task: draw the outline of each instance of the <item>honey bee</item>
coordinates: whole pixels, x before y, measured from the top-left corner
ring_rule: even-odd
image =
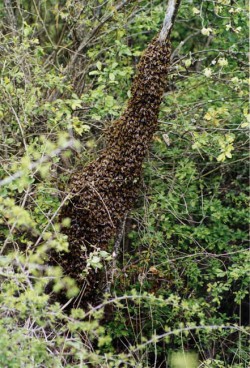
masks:
[[[131,209],[138,195],[138,190],[140,186],[143,160],[147,153],[150,143],[157,128],[158,113],[165,86],[171,51],[169,39],[165,43],[159,42],[158,37],[155,37],[143,54],[137,68],[137,73],[131,89],[131,96],[127,104],[127,108],[121,117],[113,123],[111,127],[105,131],[107,144],[97,159],[75,174],[71,178],[70,191],[75,195],[62,207],[59,219],[70,218],[72,226],[62,228],[62,232],[68,236],[69,246],[69,252],[61,253],[56,256],[56,262],[62,265],[65,273],[76,280],[78,284],[82,286],[82,273],[87,263],[87,255],[96,248],[101,249],[106,249],[111,239],[115,237],[121,221],[126,213]],[[105,279],[100,271],[96,272],[88,270],[84,295],[84,300],[90,300],[91,290],[95,288],[101,290]],[[82,248],[87,249],[83,255]]]

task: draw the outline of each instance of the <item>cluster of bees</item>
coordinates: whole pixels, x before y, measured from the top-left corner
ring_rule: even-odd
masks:
[[[142,165],[154,133],[157,129],[157,123],[160,104],[166,85],[166,78],[169,64],[171,49],[169,39],[162,43],[155,37],[142,56],[138,67],[138,71],[132,86],[132,96],[123,115],[113,123],[108,132],[106,148],[102,152],[98,158],[80,171],[73,175],[70,182],[71,199],[63,207],[60,215],[61,219],[70,218],[71,222],[70,226],[61,230],[68,236],[69,246],[69,252],[60,254],[57,260],[64,270],[65,274],[74,278],[81,287],[85,281],[86,290],[85,297],[87,302],[89,293],[95,294],[101,287],[101,278],[93,270],[86,279],[82,272],[86,266],[86,260],[90,252],[97,248],[106,250],[112,238],[114,239],[125,214],[132,208],[137,197],[141,179]]]

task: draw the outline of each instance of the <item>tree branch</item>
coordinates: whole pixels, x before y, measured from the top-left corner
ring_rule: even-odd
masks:
[[[7,14],[8,22],[11,28],[12,32],[14,32],[15,35],[17,31],[17,22],[15,16],[13,7],[12,2],[11,0],[4,0],[4,4]]]
[[[74,139],[70,139],[70,140],[66,142],[60,147],[51,152],[48,156],[43,156],[38,160],[29,164],[28,169],[31,170],[35,169],[41,165],[42,164],[46,162],[50,159],[59,155],[65,149],[74,147],[76,145],[76,141]],[[10,184],[14,180],[18,179],[24,175],[24,170],[19,170],[21,171],[18,171],[13,174],[11,174],[2,180],[0,182],[0,187],[6,185]]]
[[[181,0],[169,0],[165,16],[163,24],[163,26],[159,35],[159,40],[162,42],[166,40],[166,38],[170,35],[176,16],[178,11],[179,5],[180,7]]]
[[[78,57],[81,52],[87,45],[94,36],[95,34],[99,32],[99,31],[107,21],[108,21],[114,16],[115,12],[119,11],[121,9],[131,1],[129,0],[122,0],[115,8],[114,10],[113,10],[108,14],[102,18],[100,22],[83,41],[82,41],[77,50],[73,56],[67,68],[67,71],[71,69],[75,63]]]

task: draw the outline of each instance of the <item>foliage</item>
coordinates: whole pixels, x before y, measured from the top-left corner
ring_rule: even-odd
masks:
[[[118,260],[111,290],[101,305],[87,312],[77,307],[77,299],[71,310],[56,301],[58,292],[65,291],[69,300],[79,294],[74,282],[58,268],[48,265],[49,251],[67,250],[67,240],[60,230],[57,215],[66,196],[68,178],[77,168],[96,156],[103,143],[102,135],[112,120],[119,116],[128,98],[130,83],[142,50],[160,28],[164,12],[164,4],[158,0],[131,2],[121,8],[117,2],[54,1],[16,2],[12,12],[0,3],[1,70],[0,77],[1,162],[0,173],[0,279],[0,367],[161,367],[221,367],[242,368],[248,365],[247,335],[249,268],[246,231],[248,220],[248,149],[247,72],[246,11],[243,1],[183,1],[173,33],[173,53],[168,90],[163,102],[160,117],[160,128],[145,166],[144,184],[137,208],[127,219],[127,234],[123,240],[123,251]],[[87,266],[97,269],[106,267],[111,255],[94,248]],[[65,218],[63,226],[70,225]]]

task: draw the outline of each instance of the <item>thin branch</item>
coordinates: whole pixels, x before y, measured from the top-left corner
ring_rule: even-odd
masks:
[[[53,47],[54,49],[55,47],[53,40],[51,38],[49,33],[47,29],[44,21],[40,13],[35,0],[33,0],[33,3],[37,16],[41,23],[46,34],[49,41]]]
[[[76,52],[73,56],[71,61],[67,68],[67,70],[70,70],[73,66],[82,50],[87,46],[90,41],[94,36],[103,26],[103,25],[113,17],[115,13],[121,9],[131,1],[129,0],[122,0],[115,8],[114,10],[113,10],[108,14],[102,18],[100,22],[92,31],[81,43],[78,48]]]
[[[16,18],[15,16],[13,7],[12,2],[11,0],[4,0],[4,4],[7,14],[8,22],[12,29],[15,35],[17,31],[17,23]]]
[[[112,220],[112,218],[109,210],[103,198],[99,192],[95,189],[94,185],[92,185],[89,181],[88,183],[91,188],[98,196],[103,204],[103,205],[107,212],[110,222],[115,229],[115,226]]]
[[[222,329],[224,330],[229,329],[227,330],[232,330],[235,332],[241,332],[245,333],[249,335],[247,331],[241,327],[240,326],[228,325],[201,325],[199,326],[190,326],[173,330],[160,335],[153,336],[152,339],[151,339],[140,345],[137,348],[133,349],[133,353],[140,350],[146,346],[151,344],[156,343],[165,338],[169,336],[188,331],[207,330],[207,331],[214,330],[218,330]]]
[[[120,245],[125,231],[125,227],[127,218],[127,212],[124,216],[124,217],[120,224],[120,228],[118,230],[113,249],[112,257],[113,257],[111,264],[108,265],[112,267],[111,268],[108,273],[107,278],[107,284],[105,290],[106,293],[110,293],[110,289],[111,285],[114,281],[114,277],[116,269],[117,257],[119,255],[120,249]]]
[[[30,163],[29,167],[27,168],[30,170],[32,170],[36,168],[40,165],[52,158],[55,157],[61,153],[65,149],[74,147],[76,142],[74,139],[70,139],[72,140],[67,141],[63,146],[58,148],[51,152],[51,154],[46,156],[41,157],[40,159],[34,162]],[[8,185],[9,184],[13,181],[19,178],[24,174],[24,170],[20,170],[13,174],[11,174],[7,177],[0,181],[0,186]]]
[[[38,245],[42,238],[44,233],[45,233],[48,228],[52,223],[54,219],[58,214],[61,209],[66,201],[70,198],[70,197],[69,193],[63,200],[60,205],[57,209],[53,214],[49,221],[41,233],[34,246],[34,248]]]

